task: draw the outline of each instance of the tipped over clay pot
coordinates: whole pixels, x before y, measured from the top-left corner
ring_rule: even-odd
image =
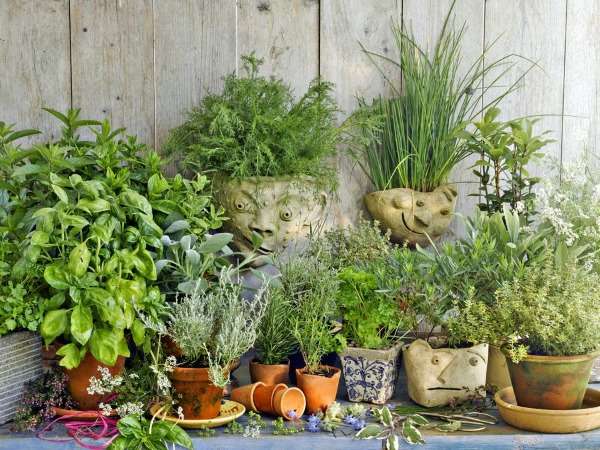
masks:
[[[262,384],[257,386],[254,392],[254,397],[253,397],[255,406],[259,412],[272,415],[276,414],[274,407],[274,402],[275,394],[279,391],[287,390],[287,386],[284,384],[270,385],[266,385]]]
[[[256,406],[254,402],[254,398],[255,392],[257,387],[266,385],[260,381],[255,383],[249,384],[232,390],[231,395],[231,400],[235,401],[244,405],[246,409],[251,410],[255,412],[259,411]]]
[[[277,415],[289,420],[299,418],[303,415],[306,408],[306,399],[304,393],[298,388],[292,387],[284,390],[278,390],[275,394],[273,404],[274,409]]]

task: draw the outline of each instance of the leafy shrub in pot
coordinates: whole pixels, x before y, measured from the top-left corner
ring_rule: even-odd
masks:
[[[521,406],[545,409],[575,409],[580,407],[588,382],[593,361],[600,350],[600,317],[597,312],[600,305],[600,279],[598,274],[590,272],[570,261],[557,261],[553,254],[548,253],[543,260],[533,264],[511,282],[507,282],[497,291],[495,305],[489,306],[474,302],[465,306],[462,315],[477,316],[482,318],[490,336],[489,340],[498,343],[508,355],[508,365],[517,403]]]
[[[295,101],[290,87],[282,80],[259,75],[259,68],[263,61],[250,54],[242,57],[246,76],[232,74],[225,77],[222,92],[205,96],[200,105],[189,113],[185,123],[171,131],[166,150],[177,155],[184,155],[180,165],[187,170],[211,171],[216,175],[217,198],[230,220],[225,223],[226,229],[234,234],[234,241],[240,251],[248,252],[256,245],[268,253],[286,246],[296,238],[307,236],[310,223],[315,230],[323,219],[324,207],[328,201],[326,192],[335,189],[337,178],[334,169],[324,162],[334,154],[343,130],[335,125],[337,108],[332,95],[332,84],[318,79],[313,81],[299,100]],[[259,245],[254,241],[253,234],[259,234]]]
[[[173,370],[170,375],[174,389],[180,397],[179,403],[186,419],[208,419],[216,417],[219,413],[224,388],[228,382],[231,368],[243,354],[253,346],[265,308],[264,292],[260,290],[252,301],[244,300],[241,296],[242,286],[236,283],[232,269],[223,269],[217,285],[205,291],[198,288],[172,305],[172,311],[167,325],[166,334],[172,341],[181,364]]]
[[[282,293],[291,300],[294,306],[292,321],[292,331],[305,363],[305,367],[296,371],[298,387],[303,391],[306,397],[307,409],[311,414],[326,410],[335,400],[339,383],[340,370],[330,366],[324,366],[320,363],[324,356],[336,350],[339,342],[332,332],[334,328],[332,321],[336,311],[335,300],[339,284],[335,271],[329,268],[312,256],[301,255],[285,262],[280,262]]]

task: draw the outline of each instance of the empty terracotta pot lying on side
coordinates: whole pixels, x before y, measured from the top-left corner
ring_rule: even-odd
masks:
[[[303,415],[306,407],[306,400],[302,391],[296,387],[288,388],[285,384],[267,385],[261,382],[257,382],[233,390],[231,394],[231,400],[241,403],[248,409],[257,412],[273,415],[277,415],[289,420]]]
[[[329,366],[320,366],[329,375],[315,375],[306,373],[306,369],[297,369],[296,372],[298,387],[304,392],[307,403],[307,409],[309,413],[314,414],[318,412],[325,412],[330,405],[335,401],[339,384],[341,371],[337,368]]]

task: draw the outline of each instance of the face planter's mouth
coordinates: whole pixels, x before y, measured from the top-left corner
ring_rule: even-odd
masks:
[[[443,391],[461,391],[465,390],[463,388],[449,387],[430,387],[432,388],[427,388],[427,390],[432,391],[438,390]]]
[[[243,241],[249,249],[254,249],[254,245],[251,239],[242,234],[238,235]],[[257,252],[263,255],[269,255],[273,253],[273,251],[266,247],[261,245],[261,246],[255,249]]]
[[[426,233],[416,231],[410,228],[408,225],[403,212],[401,214],[403,224],[407,230],[413,233],[421,235],[423,235]]]

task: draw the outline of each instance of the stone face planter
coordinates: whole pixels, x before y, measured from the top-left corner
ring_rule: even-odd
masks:
[[[488,357],[488,344],[481,344],[466,348],[442,348],[434,349],[425,340],[418,339],[410,345],[403,347],[403,361],[406,373],[409,397],[418,404],[428,407],[443,406],[453,402],[462,402],[468,400],[473,393],[485,386]]]
[[[347,392],[349,400],[355,402],[368,402],[378,404],[384,404],[393,396],[397,374],[398,356],[402,347],[401,341],[393,347],[383,350],[375,350],[363,348],[349,347],[340,355]]]
[[[262,244],[257,250],[259,254],[267,255],[277,250],[283,250],[296,241],[307,237],[310,232],[317,230],[323,225],[328,198],[327,194],[316,190],[311,178],[289,178],[252,177],[240,180],[225,178],[215,180],[217,202],[223,207],[228,218],[223,227],[234,235],[233,241],[240,252],[248,254],[253,250],[252,239],[254,234],[258,234],[262,239]],[[260,257],[255,264],[260,265],[262,261]]]
[[[25,383],[41,376],[42,372],[41,338],[37,335],[27,331],[22,331],[9,334],[0,338],[0,425],[13,418],[17,407],[21,401]]]
[[[486,379],[486,385],[497,388],[499,390],[507,387],[512,386],[508,369],[506,357],[498,347],[491,345],[489,348],[489,358]]]
[[[407,243],[411,245],[418,244],[425,247],[430,244],[429,238],[434,241],[444,234],[452,220],[457,197],[457,190],[451,185],[443,185],[431,192],[425,193],[405,188],[399,188],[373,192],[365,195],[364,200],[366,206],[372,217],[380,222],[382,229],[391,231],[391,241],[398,243]]]
[[[508,359],[508,366],[516,400],[518,405],[523,407],[554,410],[580,409],[586,391],[591,372],[592,365],[598,353],[588,355],[574,356],[545,356],[529,355],[517,364]]]

